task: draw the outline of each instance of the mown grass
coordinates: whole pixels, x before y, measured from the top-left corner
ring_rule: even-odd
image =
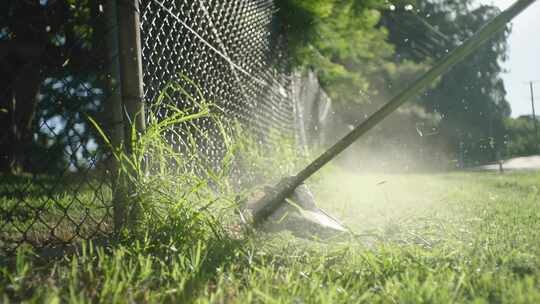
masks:
[[[126,184],[126,216],[130,217],[124,229],[107,243],[82,242],[74,252],[53,259],[40,256],[26,246],[20,246],[14,258],[3,257],[0,261],[0,302],[145,303],[363,303],[462,303],[535,303],[540,302],[540,237],[540,194],[538,190],[539,173],[370,174],[359,174],[336,168],[325,169],[311,184],[320,205],[343,221],[354,233],[330,242],[301,239],[286,231],[274,234],[250,230],[240,225],[237,210],[240,203],[265,182],[274,183],[279,178],[293,173],[301,161],[289,143],[278,144],[270,151],[249,134],[213,115],[216,110],[210,103],[198,103],[181,87],[173,83],[162,94],[151,111],[146,131],[140,134],[133,130],[132,154],[126,154],[121,147],[111,147],[119,166],[119,186]],[[2,228],[32,220],[25,210],[15,212],[21,205],[7,196],[0,204],[8,209],[9,221],[2,217]],[[35,193],[34,202],[49,202],[52,195],[64,198],[52,207],[61,214],[65,203],[72,201],[68,192],[59,188],[57,193]],[[222,147],[219,166],[212,166],[202,151],[211,140]],[[169,105],[179,93],[194,102],[193,108],[181,110]],[[169,144],[172,137],[184,139],[184,145],[179,150]],[[90,198],[82,191],[77,197],[83,207]],[[158,119],[156,112],[168,110],[167,117]],[[94,123],[106,142],[111,143],[98,124]],[[23,179],[3,188],[8,188],[29,182]],[[13,214],[27,218],[13,220]]]
[[[193,235],[184,229],[174,228],[162,232],[162,238],[150,234],[106,247],[86,245],[77,254],[52,261],[42,261],[22,249],[13,263],[4,263],[1,269],[0,292],[5,302],[25,300],[39,302],[191,302],[204,303],[245,302],[268,303],[416,303],[420,302],[439,303],[538,303],[540,299],[540,214],[539,173],[513,173],[501,175],[489,173],[460,173],[421,175],[359,175],[336,170],[319,178],[315,189],[321,205],[345,221],[359,236],[345,241],[327,244],[297,239],[286,233],[271,235],[260,234],[238,239],[219,234],[200,239],[184,238],[175,234]]]
[[[0,255],[6,251],[10,251],[22,241],[30,243],[37,247],[50,246],[71,242],[83,238],[95,238],[105,235],[112,230],[112,224],[110,218],[112,193],[104,178],[92,178],[73,173],[67,173],[63,175],[54,176],[22,174],[17,176],[7,175],[0,175]]]

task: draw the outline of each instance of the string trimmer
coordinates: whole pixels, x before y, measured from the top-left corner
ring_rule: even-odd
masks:
[[[307,166],[295,176],[283,178],[275,187],[268,187],[261,197],[247,204],[245,208],[252,214],[250,222],[256,227],[261,227],[266,220],[273,217],[275,219],[281,215],[287,213],[285,205],[293,205],[308,222],[318,225],[324,229],[336,232],[342,232],[347,230],[343,225],[316,206],[312,196],[303,184],[310,177],[385,118],[392,113],[408,100],[422,92],[435,80],[449,71],[453,65],[461,61],[476,50],[497,33],[505,28],[508,23],[536,0],[518,0],[510,7],[502,12],[457,48],[440,60],[427,72],[416,80],[408,87],[394,97],[381,108],[357,126],[349,133]]]

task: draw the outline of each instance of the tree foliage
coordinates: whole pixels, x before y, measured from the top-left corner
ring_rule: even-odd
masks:
[[[337,1],[279,0],[278,4],[280,8],[278,15],[280,27],[279,32],[286,34],[295,66],[308,67],[316,71],[321,82],[332,99],[340,103],[365,103],[367,92],[373,89],[371,79],[383,68],[392,63],[386,60],[393,52],[393,46],[386,41],[387,33],[386,29],[378,26],[384,1],[379,0],[361,1],[355,0]]]
[[[89,153],[87,148],[92,136],[81,113],[96,116],[100,110],[102,90],[97,89],[105,75],[103,71],[105,55],[102,13],[100,9],[100,1],[50,0],[5,0],[0,3],[0,81],[3,87],[0,93],[0,108],[4,109],[0,115],[0,171],[8,172],[21,170],[34,171],[47,167],[66,168],[66,161],[76,165],[78,161],[74,159],[68,160],[64,158],[64,152],[77,155],[79,160]],[[60,152],[44,155],[43,150]]]
[[[497,158],[497,151],[504,149],[505,133],[504,121],[510,114],[510,107],[505,97],[506,93],[503,82],[500,76],[503,71],[501,64],[506,58],[508,27],[489,41],[474,54],[458,64],[418,101],[428,112],[437,113],[442,117],[439,127],[441,136],[445,139],[445,150],[453,155],[465,154],[472,163],[491,161]],[[440,1],[436,0],[419,0],[412,2],[397,1],[393,10],[386,13],[383,24],[390,30],[389,40],[397,47],[394,61],[411,60],[419,63],[431,62],[444,56],[463,42],[499,13],[498,9],[489,5],[473,6],[473,2],[469,0]]]
[[[531,116],[522,116],[517,118],[509,118],[505,120],[505,125],[507,132],[507,145],[506,156],[526,156],[540,153],[540,142],[539,144],[540,133],[535,127],[534,121]],[[537,127],[540,126],[540,119],[536,118]]]
[[[387,3],[380,1],[316,1],[282,0],[281,18],[285,21],[282,30],[288,34],[296,65],[312,68],[317,71],[323,85],[335,102],[342,105],[344,116],[351,123],[358,121],[359,114],[370,113],[418,76],[434,62],[458,46],[500,12],[497,8],[487,5],[477,5],[470,0],[397,0]],[[506,29],[491,40],[477,52],[455,67],[445,75],[425,94],[415,99],[413,103],[439,118],[437,124],[438,136],[443,138],[445,149],[450,155],[457,155],[464,146],[468,147],[467,155],[476,161],[494,160],[496,151],[502,149],[505,133],[504,120],[510,115],[510,108],[505,98],[506,93],[500,75],[503,71],[500,63],[506,59],[506,39],[510,29]],[[435,121],[430,119],[429,125]],[[400,134],[396,129],[396,137]]]

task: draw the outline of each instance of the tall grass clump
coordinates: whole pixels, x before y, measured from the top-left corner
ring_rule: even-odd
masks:
[[[147,113],[147,127],[140,133],[133,127],[130,134],[129,153],[124,146],[114,147],[107,135],[93,119],[89,118],[111,149],[118,166],[118,190],[124,191],[126,224],[121,233],[121,239],[129,243],[143,241],[146,249],[166,254],[170,250],[177,252],[187,252],[202,244],[208,252],[208,259],[212,255],[211,251],[220,251],[216,256],[222,257],[226,256],[219,250],[231,250],[245,240],[242,227],[238,223],[237,209],[240,202],[264,182],[273,182],[282,176],[292,174],[298,163],[293,143],[278,134],[270,134],[274,141],[271,149],[261,142],[260,138],[233,118],[225,117],[223,109],[205,99],[195,83],[184,77],[178,82],[172,82],[167,85],[154,103],[149,106]],[[190,106],[178,107],[179,100]]]
[[[253,261],[253,255],[258,245],[240,224],[237,210],[241,202],[262,184],[270,184],[283,176],[293,174],[298,159],[292,142],[276,133],[266,135],[266,140],[232,117],[226,117],[224,109],[206,100],[196,85],[183,77],[180,82],[172,82],[166,86],[159,96],[146,110],[146,129],[139,133],[134,126],[130,131],[131,142],[115,146],[106,131],[92,118],[88,117],[112,152],[117,168],[114,175],[118,203],[123,204],[126,222],[113,241],[105,246],[91,242],[83,242],[74,254],[65,255],[58,260],[43,259],[26,248],[19,250],[17,258],[11,262],[0,262],[0,302],[42,301],[51,302],[189,302],[195,299],[222,292],[220,285],[226,276],[224,272],[232,265],[249,268]],[[179,107],[179,102],[190,106]],[[268,142],[272,138],[272,148]]]
[[[203,151],[202,143],[208,142],[211,135],[208,126],[222,124],[215,112],[216,107],[202,98],[202,93],[197,90],[198,96],[193,96],[177,82],[171,82],[164,89],[154,103],[150,105],[146,113],[147,123],[146,128],[139,133],[133,125],[130,136],[131,142],[115,148],[107,136],[96,122],[89,118],[111,149],[118,166],[117,179],[117,192],[122,194],[121,201],[115,203],[124,205],[125,224],[120,232],[123,240],[129,242],[144,241],[146,250],[164,253],[170,251],[187,252],[199,243],[206,244],[226,243],[227,234],[220,223],[224,218],[232,215],[230,211],[234,206],[233,194],[228,187],[222,185],[228,182],[215,172],[221,171],[209,167]],[[180,109],[176,103],[181,100],[191,105]],[[215,184],[220,184],[219,191],[215,191]],[[171,143],[175,138],[178,145]],[[208,180],[209,175],[215,180]]]

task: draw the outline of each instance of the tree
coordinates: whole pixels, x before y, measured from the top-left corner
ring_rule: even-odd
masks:
[[[445,138],[448,152],[452,154],[465,153],[474,162],[493,161],[496,157],[496,151],[500,149],[504,143],[504,119],[510,115],[510,108],[505,98],[506,93],[500,74],[502,70],[500,63],[506,59],[506,39],[510,29],[506,29],[491,40],[476,53],[457,65],[417,102],[430,112],[437,113],[442,117],[439,128],[441,136]],[[417,62],[430,62],[443,56],[473,34],[490,19],[498,14],[499,10],[493,6],[483,5],[473,9],[471,0],[435,1],[419,0],[413,3],[395,3],[395,10],[388,12],[383,19],[383,23],[389,30],[390,41],[396,46],[395,61],[410,60]],[[413,22],[403,28],[399,21],[407,18]],[[425,29],[427,24],[432,31],[417,32],[418,25]]]
[[[538,142],[538,135],[535,128],[533,118],[532,116],[521,116],[517,118],[507,118],[505,121],[505,126],[508,134],[507,138],[508,142],[507,146],[506,157],[519,156],[527,156],[540,153],[540,145]]]
[[[99,50],[98,35],[100,8],[100,1],[50,0],[3,0],[0,5],[0,80],[2,87],[0,94],[0,172],[11,172],[20,170],[23,166],[32,167],[29,152],[35,146],[34,133],[38,128],[38,122],[63,112],[66,124],[65,131],[82,119],[72,109],[80,106],[87,107],[88,100],[76,100],[84,94],[76,92],[81,85],[89,88],[87,94],[95,87],[95,72],[103,67],[104,62]],[[50,146],[62,142],[61,134],[58,134],[42,145]],[[46,137],[50,131],[42,130],[37,136]],[[60,108],[58,112],[48,111],[53,107]],[[54,98],[50,94],[61,94]],[[38,107],[38,100],[42,101]],[[80,135],[81,139],[87,135]],[[85,133],[86,129],[79,132]]]
[[[380,15],[380,10],[385,2],[380,0],[362,1],[352,0],[342,1],[278,0],[278,28],[277,32],[287,37],[294,68],[311,68],[317,73],[321,83],[334,102],[342,104],[360,104],[370,102],[367,92],[374,89],[371,85],[371,80],[390,64],[386,59],[393,53],[393,46],[386,42],[387,33],[386,29],[378,26]]]

